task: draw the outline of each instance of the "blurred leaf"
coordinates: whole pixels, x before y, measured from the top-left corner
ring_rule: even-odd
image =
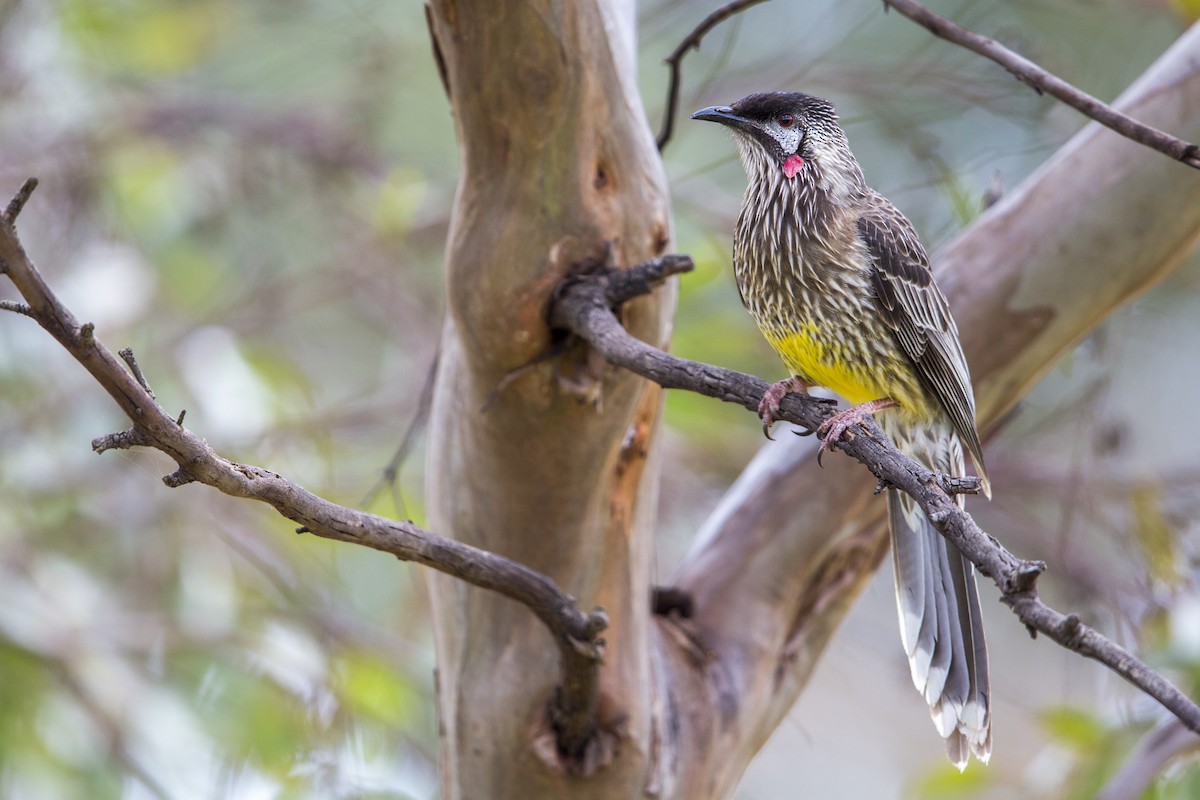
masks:
[[[1161,652],[1170,646],[1171,640],[1171,624],[1172,614],[1171,609],[1160,607],[1151,607],[1141,619],[1139,630],[1139,640],[1143,652],[1150,653]]]
[[[185,239],[175,239],[156,255],[156,262],[161,272],[160,291],[169,298],[172,307],[191,315],[199,316],[209,311],[213,303],[228,303],[228,295],[220,291],[224,286],[225,268],[214,259],[213,254]]]
[[[41,701],[42,692],[54,686],[45,663],[22,648],[0,641],[0,692],[0,751],[7,749],[4,743],[20,741],[27,734],[26,727],[33,711]]]
[[[304,707],[274,683],[245,669],[233,669],[223,664],[205,664],[207,670],[202,682],[204,689],[199,708],[215,740],[220,741],[228,752],[250,760],[276,775],[287,775],[297,754],[311,744],[313,727]]]
[[[378,184],[378,191],[371,214],[372,222],[378,232],[385,235],[406,234],[412,226],[414,218],[427,196],[428,184],[423,175],[415,170],[401,168],[392,171],[385,180]]]
[[[1168,766],[1161,777],[1157,779],[1143,796],[1144,800],[1195,800],[1200,797],[1200,756],[1193,754]]]
[[[339,660],[335,669],[335,683],[338,693],[353,710],[376,718],[390,725],[410,727],[412,718],[418,711],[421,701],[398,673],[394,667],[379,657],[361,652],[347,652]]]
[[[1176,541],[1176,532],[1164,514],[1161,490],[1156,484],[1146,482],[1137,485],[1131,490],[1129,498],[1133,515],[1135,539],[1144,558],[1149,572],[1153,579],[1168,586],[1178,586],[1184,577],[1181,573]]]
[[[1047,733],[1052,740],[1064,746],[1075,755],[1062,789],[1060,800],[1091,800],[1098,794],[1148,730],[1148,724],[1136,723],[1110,726],[1095,716],[1077,708],[1059,707],[1041,711],[1039,716]]]
[[[96,62],[116,71],[134,73],[172,73],[192,66],[208,55],[222,30],[228,30],[233,22],[229,5],[221,0],[174,2],[167,0],[127,0],[121,2],[86,0],[68,0],[62,16],[63,28]]]
[[[1171,7],[1185,20],[1190,23],[1200,20],[1200,0],[1170,0]],[[1195,796],[1200,797],[1200,793]]]
[[[1089,750],[1099,745],[1107,735],[1107,727],[1096,717],[1078,708],[1062,706],[1043,710],[1039,715],[1043,728],[1052,740],[1077,750]]]
[[[279,416],[284,419],[294,419],[299,414],[312,410],[313,399],[312,384],[309,376],[291,354],[275,346],[243,339],[239,343],[239,351],[258,378],[270,387],[273,404]]]
[[[989,786],[989,773],[982,765],[972,764],[966,770],[961,772],[951,764],[947,763],[929,771],[912,785],[906,793],[908,797],[918,800],[954,800],[977,794]]]
[[[160,242],[175,235],[180,227],[185,188],[180,175],[181,160],[177,152],[161,142],[138,140],[127,140],[109,154],[107,187],[113,209],[130,231],[151,241]]]
[[[965,227],[978,216],[982,208],[982,191],[967,183],[964,178],[939,160],[939,176],[938,184],[942,194],[949,206],[951,214],[959,227]]]

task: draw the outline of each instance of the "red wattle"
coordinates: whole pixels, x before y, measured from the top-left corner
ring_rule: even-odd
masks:
[[[794,178],[797,173],[804,167],[804,160],[797,154],[788,155],[785,160],[782,168],[784,173],[789,179]]]

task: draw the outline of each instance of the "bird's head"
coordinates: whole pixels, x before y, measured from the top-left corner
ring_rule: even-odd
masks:
[[[730,106],[713,106],[694,112],[692,119],[717,122],[730,129],[750,179],[766,179],[774,183],[781,176],[790,181],[800,180],[815,185],[835,197],[860,190],[865,186],[859,166],[853,156],[832,104],[822,98],[795,92],[774,92],[748,95]]]

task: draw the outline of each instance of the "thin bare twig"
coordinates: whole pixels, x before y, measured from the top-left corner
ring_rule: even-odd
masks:
[[[940,37],[994,61],[1037,92],[1048,94],[1125,137],[1163,153],[1193,168],[1200,168],[1200,147],[1142,123],[1120,112],[990,38],[975,33],[927,9],[913,0],[883,0],[885,9],[892,8]]]
[[[690,33],[679,44],[665,60],[670,72],[666,105],[664,111],[664,121],[656,142],[660,153],[673,134],[674,123],[677,115],[679,89],[681,81],[681,62],[686,53],[693,48],[698,50],[701,42],[705,35],[722,22],[748,8],[767,0],[733,0],[712,12]]]
[[[837,447],[861,462],[881,481],[914,497],[936,528],[1001,589],[1002,599],[1031,632],[1040,632],[1067,648],[1103,664],[1152,697],[1179,718],[1192,731],[1200,734],[1200,708],[1167,680],[1123,648],[1082,623],[1076,615],[1063,615],[1040,601],[1035,584],[1046,565],[1017,558],[979,528],[971,516],[958,506],[939,475],[899,452],[872,420],[850,428],[852,435]],[[690,258],[670,256],[626,270],[573,276],[558,294],[550,315],[552,325],[580,336],[612,362],[668,388],[686,389],[756,410],[768,384],[759,378],[669,355],[629,335],[611,310],[619,302],[668,275],[691,269]],[[784,398],[778,417],[815,431],[834,411],[817,399],[790,394]]]
[[[5,208],[2,217],[10,225],[14,223],[38,184],[38,180],[35,176],[27,179]]]
[[[561,684],[551,709],[558,747],[568,764],[586,762],[588,748],[594,746],[600,669],[605,644],[600,635],[609,623],[603,609],[583,612],[574,598],[562,591],[551,579],[519,563],[420,528],[411,523],[391,520],[328,502],[269,470],[226,460],[161,407],[143,384],[96,336],[90,323],[82,326],[51,290],[23,249],[12,223],[36,183],[28,181],[0,219],[0,270],[7,274],[30,308],[30,316],[84,366],[134,423],[130,430],[97,438],[92,447],[97,450],[144,445],[160,450],[176,461],[180,469],[163,479],[171,487],[194,481],[219,489],[229,495],[262,501],[317,536],[367,546],[435,569],[479,587],[495,591],[527,606],[547,626],[560,651]]]
[[[400,470],[428,421],[440,358],[440,342],[428,367],[416,409],[412,417],[399,445],[378,479],[359,503],[360,507],[369,508],[384,488],[391,487],[395,504],[401,515],[406,517],[403,500],[397,482]]]
[[[31,317],[33,316],[32,309],[26,304],[5,300],[0,302],[0,310],[8,311],[22,315]]]
[[[117,353],[127,364],[134,377],[138,382],[146,391],[152,399],[156,399],[155,395],[144,376],[131,348],[124,348]]]

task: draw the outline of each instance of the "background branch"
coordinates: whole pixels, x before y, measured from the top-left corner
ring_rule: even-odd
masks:
[[[1186,754],[1200,750],[1200,741],[1177,720],[1171,719],[1162,723],[1146,734],[1118,771],[1106,784],[1095,800],[1135,800],[1144,796],[1149,786],[1170,762]]]
[[[97,452],[139,446],[153,447],[174,459],[180,469],[163,480],[173,487],[196,481],[231,495],[260,501],[319,537],[362,545],[429,567],[479,587],[495,591],[528,607],[547,627],[557,643],[561,664],[561,685],[552,708],[558,747],[570,763],[582,757],[595,732],[600,668],[605,645],[600,635],[609,622],[601,608],[587,614],[549,578],[515,561],[423,529],[411,523],[391,520],[325,501],[279,475],[259,467],[232,462],[218,455],[205,441],[182,426],[157,403],[140,371],[126,368],[93,333],[90,324],[81,325],[48,286],[21,246],[13,223],[37,183],[32,178],[23,185],[0,219],[0,270],[8,276],[29,306],[29,315],[87,369],[135,424],[130,430],[97,438],[92,445]],[[132,367],[132,353],[121,357]]]
[[[996,62],[1040,94],[1046,93],[1123,136],[1167,155],[1194,168],[1200,168],[1200,147],[1141,122],[1115,109],[992,39],[973,32],[911,0],[883,0],[885,9],[892,8],[940,37]],[[682,40],[665,60],[670,71],[663,123],[656,142],[660,151],[671,138],[678,111],[682,61],[688,51],[698,48],[705,35],[725,20],[766,0],[734,0],[713,11]]]
[[[883,0],[885,8],[891,8],[928,29],[935,35],[994,61],[1039,93],[1047,93],[1121,135],[1160,152],[1194,168],[1200,168],[1200,147],[1150,126],[1122,113],[992,39],[973,32],[927,9],[913,0]]]

